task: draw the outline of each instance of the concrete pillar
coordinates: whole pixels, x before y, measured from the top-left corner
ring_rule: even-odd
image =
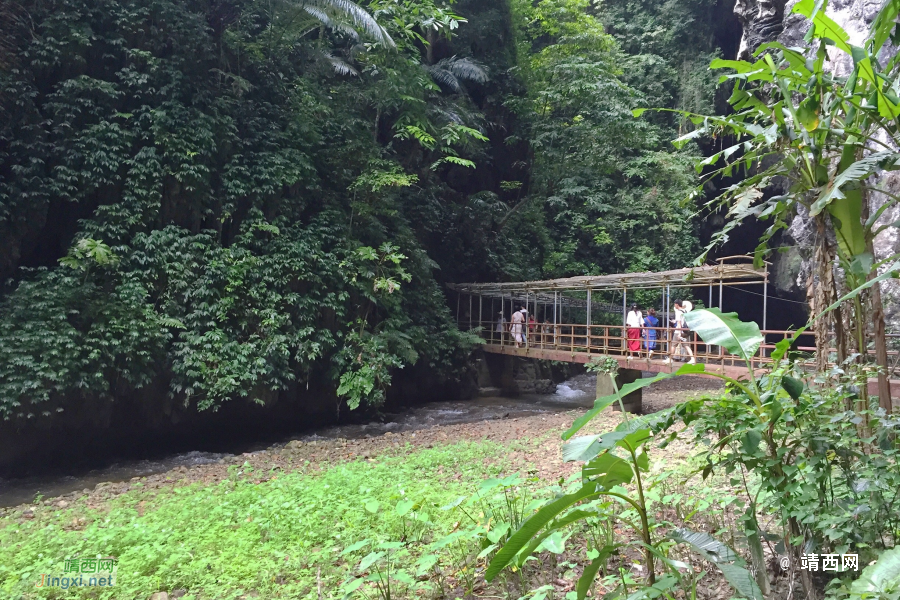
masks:
[[[623,397],[623,404],[627,412],[636,414],[640,414],[642,410],[642,389],[639,389]],[[604,397],[616,393],[612,384],[612,379],[608,374],[598,373],[596,386],[597,398]],[[641,371],[636,369],[630,369],[620,368],[616,378],[616,384],[620,390],[625,384],[634,382],[641,377]],[[620,411],[619,403],[615,402],[612,406],[613,410]]]
[[[519,388],[515,378],[515,369],[516,357],[507,355],[501,355],[502,364],[499,376],[499,385],[502,396],[519,396]]]

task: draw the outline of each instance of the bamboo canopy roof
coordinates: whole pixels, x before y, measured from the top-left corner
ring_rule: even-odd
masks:
[[[762,283],[768,279],[767,268],[755,268],[751,261],[740,264],[728,264],[721,260],[718,265],[708,265],[657,272],[645,272],[591,276],[584,276],[538,281],[491,283],[469,283],[447,284],[449,288],[460,293],[499,297],[522,294],[539,297],[547,294],[547,301],[552,302],[553,292],[593,290],[594,291],[635,289],[670,286],[675,287],[697,287],[715,284]],[[748,257],[728,257],[742,259],[749,261]]]

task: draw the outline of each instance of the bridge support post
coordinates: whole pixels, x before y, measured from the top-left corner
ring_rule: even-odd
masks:
[[[639,389],[623,397],[623,404],[626,411],[635,414],[640,414],[642,411],[642,390]],[[603,373],[598,373],[596,386],[597,398],[611,395],[615,393],[611,376]],[[634,382],[641,377],[641,371],[636,369],[620,368],[616,377],[616,385],[620,390],[625,384]],[[613,411],[620,411],[621,409],[617,401],[612,406]]]

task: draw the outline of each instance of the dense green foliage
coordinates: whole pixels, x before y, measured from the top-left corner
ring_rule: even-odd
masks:
[[[319,473],[254,470],[248,463],[229,465],[229,476],[215,485],[200,484],[156,489],[144,482],[133,483],[131,492],[109,499],[99,511],[81,499],[63,511],[35,507],[36,520],[18,526],[8,517],[0,519],[0,592],[8,599],[64,598],[147,598],[153,591],[187,589],[191,598],[237,598],[251,592],[266,598],[317,598],[318,585],[331,598],[340,598],[338,589],[356,561],[340,557],[342,550],[364,539],[373,547],[401,536],[412,529],[449,531],[460,512],[441,509],[506,466],[503,460],[505,446],[489,442],[453,444],[432,449],[403,448],[393,456],[380,456],[375,463],[359,460],[333,466]],[[114,588],[35,588],[41,573],[60,575],[64,559],[75,556],[94,556],[98,553],[120,559]],[[407,501],[416,508],[411,514],[398,514],[394,507]]]
[[[548,0],[538,3],[514,1],[520,69],[528,93],[510,103],[523,118],[535,160],[526,202],[533,198],[546,221],[549,240],[543,264],[546,275],[590,274],[661,269],[686,264],[696,252],[697,242],[690,206],[683,205],[695,178],[691,168],[695,159],[690,153],[673,152],[667,141],[673,137],[675,123],[649,123],[626,118],[632,108],[650,102],[674,107],[682,103],[676,94],[656,88],[678,85],[682,78],[675,72],[680,52],[663,59],[641,45],[653,36],[659,22],[644,22],[645,29],[631,32],[621,41],[605,32],[604,19],[616,23],[626,3],[610,2],[597,9],[585,0]],[[664,77],[642,70],[645,63],[658,63],[666,72]],[[659,51],[671,50],[678,44],[672,41]]]
[[[733,81],[733,92],[728,101],[734,113],[723,116],[676,110],[700,127],[674,140],[677,145],[702,136],[722,140],[720,150],[697,165],[706,171],[699,189],[720,177],[738,179],[710,203],[711,208],[727,214],[728,222],[713,238],[712,245],[725,240],[745,219],[769,223],[755,252],[758,265],[770,251],[769,242],[789,225],[796,214],[810,221],[815,230],[808,285],[812,315],[831,313],[829,307],[842,294],[891,271],[897,277],[899,253],[883,242],[877,254],[874,240],[887,238],[899,224],[886,216],[897,207],[898,198],[880,176],[898,165],[900,100],[894,92],[900,84],[900,59],[886,45],[898,35],[896,20],[900,7],[896,1],[884,2],[873,17],[864,41],[856,40],[823,10],[823,3],[805,0],[792,6],[792,12],[809,20],[805,48],[790,48],[775,40],[758,48],[754,61],[714,60],[710,67],[727,70],[720,81]],[[891,410],[885,314],[879,285],[852,298],[816,324],[817,368],[824,370],[830,348],[835,347],[840,364],[853,354],[866,358],[870,345],[874,347],[882,409]],[[861,392],[862,408],[867,408],[867,389]]]
[[[453,149],[481,135],[450,118],[436,119],[425,113],[438,110],[440,92],[412,43],[424,20],[438,18],[447,32],[459,19],[435,6],[418,12],[397,5],[395,19],[383,19],[399,44],[373,42],[363,53],[353,32],[324,13],[310,23],[319,6],[263,3],[73,2],[62,7],[38,2],[26,7],[39,29],[24,51],[21,65],[2,77],[11,114],[4,127],[2,222],[7,257],[31,246],[37,265],[11,282],[2,309],[0,408],[6,418],[60,409],[72,396],[111,397],[164,377],[172,394],[203,409],[232,397],[264,401],[293,381],[308,380],[312,373],[342,380],[351,403],[381,400],[392,368],[419,361],[452,367],[445,359],[464,343],[447,321],[448,313],[429,260],[391,190],[414,183],[386,150],[378,120],[387,114],[396,133],[414,131],[424,139],[419,150],[406,152],[422,164],[458,159]],[[337,77],[333,67],[355,69],[325,49],[362,52],[352,64],[365,73]],[[52,244],[74,245],[59,267]]]
[[[686,107],[681,88],[697,88],[679,66],[695,42],[712,52],[709,29],[689,24],[706,6],[686,6],[685,27],[700,37],[674,37],[655,48],[644,48],[660,21],[646,21],[628,44],[604,32],[606,19],[616,28],[627,5],[612,1],[602,11],[582,0],[478,4],[376,0],[361,5],[328,0],[300,2],[129,0],[72,0],[61,4],[29,0],[3,18],[4,39],[18,44],[14,56],[3,55],[0,145],[0,409],[4,419],[55,414],[71,402],[118,398],[152,384],[178,402],[204,410],[236,397],[266,403],[293,386],[322,381],[350,406],[381,403],[397,369],[417,363],[450,379],[461,365],[470,341],[452,327],[440,281],[511,279],[682,266],[698,248],[690,208],[679,203],[694,182],[690,155],[665,146],[677,122],[634,120],[629,109],[649,102]],[[660,64],[666,76],[647,79],[637,65]]]
[[[829,597],[894,598],[900,581],[896,549],[899,533],[896,515],[900,477],[898,432],[900,420],[873,402],[862,411],[854,410],[872,369],[860,368],[851,361],[827,374],[809,375],[786,339],[777,343],[772,368],[761,374],[748,367],[746,376],[736,379],[696,363],[629,383],[600,399],[563,434],[562,459],[582,462],[580,482],[560,491],[526,518],[492,555],[485,576],[491,580],[507,570],[521,569],[533,554],[548,548],[544,542],[554,536],[567,541],[588,535],[596,520],[619,523],[633,531],[591,539],[586,555],[577,557],[583,567],[574,597],[581,600],[593,589],[596,595],[598,573],[609,571],[613,557],[628,550],[642,552],[644,577],[632,594],[625,580],[603,598],[696,597],[697,574],[674,550],[686,544],[717,568],[739,597],[758,600],[785,596],[774,591],[770,564],[773,554],[788,574],[788,598],[797,579],[806,598],[818,598],[824,590]],[[726,533],[739,542],[745,557],[705,532],[688,530],[665,518],[647,497],[662,480],[651,476],[652,446],[663,448],[686,433],[692,447],[700,449],[694,474],[727,476],[737,496]],[[622,410],[623,420],[612,432],[571,437],[625,395],[669,377],[702,373],[726,381],[724,396],[699,398],[650,415],[630,417]],[[707,343],[715,344],[749,364],[764,339],[757,325],[712,308],[689,312],[688,325]],[[878,561],[879,567],[861,575],[860,569],[842,564],[819,578],[803,565],[802,555],[853,555],[864,565]],[[614,376],[619,367],[614,358],[596,361],[599,376]],[[598,511],[595,503],[604,499],[619,505],[618,510]]]

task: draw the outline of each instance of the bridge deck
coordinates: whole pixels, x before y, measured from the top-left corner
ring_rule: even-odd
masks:
[[[573,351],[566,349],[562,349],[522,347],[518,348],[508,345],[485,344],[481,348],[487,352],[530,358],[585,364],[589,363],[592,359],[602,355],[597,352],[588,352],[584,349]],[[667,373],[676,371],[684,364],[683,359],[666,363],[663,356],[648,358],[645,353],[641,358],[630,358],[620,355],[609,355],[616,359],[619,364],[620,368],[628,368],[657,373]],[[739,366],[730,364],[715,363],[701,359],[697,362],[704,364],[709,372],[723,374],[736,379],[747,377],[747,368],[743,364]],[[755,371],[762,371],[760,367],[755,367]]]
[[[769,264],[757,267],[748,255],[718,258],[717,264],[659,272],[631,273],[576,277],[539,281],[447,284],[456,294],[456,317],[461,328],[480,333],[485,340],[484,350],[493,353],[587,364],[593,357],[604,355],[616,358],[621,367],[653,372],[672,372],[691,356],[711,372],[735,378],[748,376],[745,359],[725,353],[723,347],[707,345],[693,333],[665,327],[644,328],[639,350],[629,351],[624,324],[629,306],[637,302],[642,311],[654,308],[661,324],[670,324],[675,319],[672,310],[679,298],[693,302],[697,306],[716,307],[724,311],[725,290],[730,288],[756,295],[755,308],[761,308],[763,343],[750,361],[753,370],[763,370],[772,363],[771,355],[778,341],[796,338],[795,332],[767,330]],[[526,324],[527,339],[516,345],[508,328],[512,313],[523,307],[539,322]],[[811,331],[797,339],[793,349],[807,354],[804,362],[811,372],[815,369],[816,340]],[[892,398],[900,396],[900,361],[897,350],[888,351]],[[648,356],[647,334],[655,334],[656,346],[654,356]],[[894,348],[900,347],[897,334],[888,334]],[[762,294],[743,289],[752,285],[762,286]],[[734,307],[739,314],[744,308],[740,304]],[[829,356],[835,356],[835,349],[829,349]],[[594,324],[598,321],[617,324]]]
[[[615,358],[620,367],[656,373],[676,372],[690,357],[685,349],[689,347],[697,363],[704,364],[708,373],[725,375],[735,379],[746,379],[748,371],[746,362],[738,356],[726,353],[722,347],[707,345],[692,332],[681,332],[688,342],[680,344],[673,339],[675,330],[671,328],[652,328],[656,334],[655,352],[650,356],[646,347],[646,339],[641,339],[641,351],[628,351],[621,326],[591,325],[589,337],[586,325],[564,324],[555,329],[550,325],[535,324],[535,329],[525,336],[525,341],[517,348],[509,333],[496,331],[496,324],[484,322],[481,330],[486,342],[482,347],[485,352],[529,358],[586,364],[594,358],[608,356]],[[770,356],[778,340],[793,337],[793,332],[768,330],[762,332],[766,340],[751,360],[755,374],[764,372],[772,363]],[[809,369],[814,369],[813,354],[816,348],[797,344],[795,350],[809,353]],[[895,398],[900,397],[900,379],[891,379],[891,395]],[[869,383],[870,394],[877,395],[877,381],[873,378]]]

